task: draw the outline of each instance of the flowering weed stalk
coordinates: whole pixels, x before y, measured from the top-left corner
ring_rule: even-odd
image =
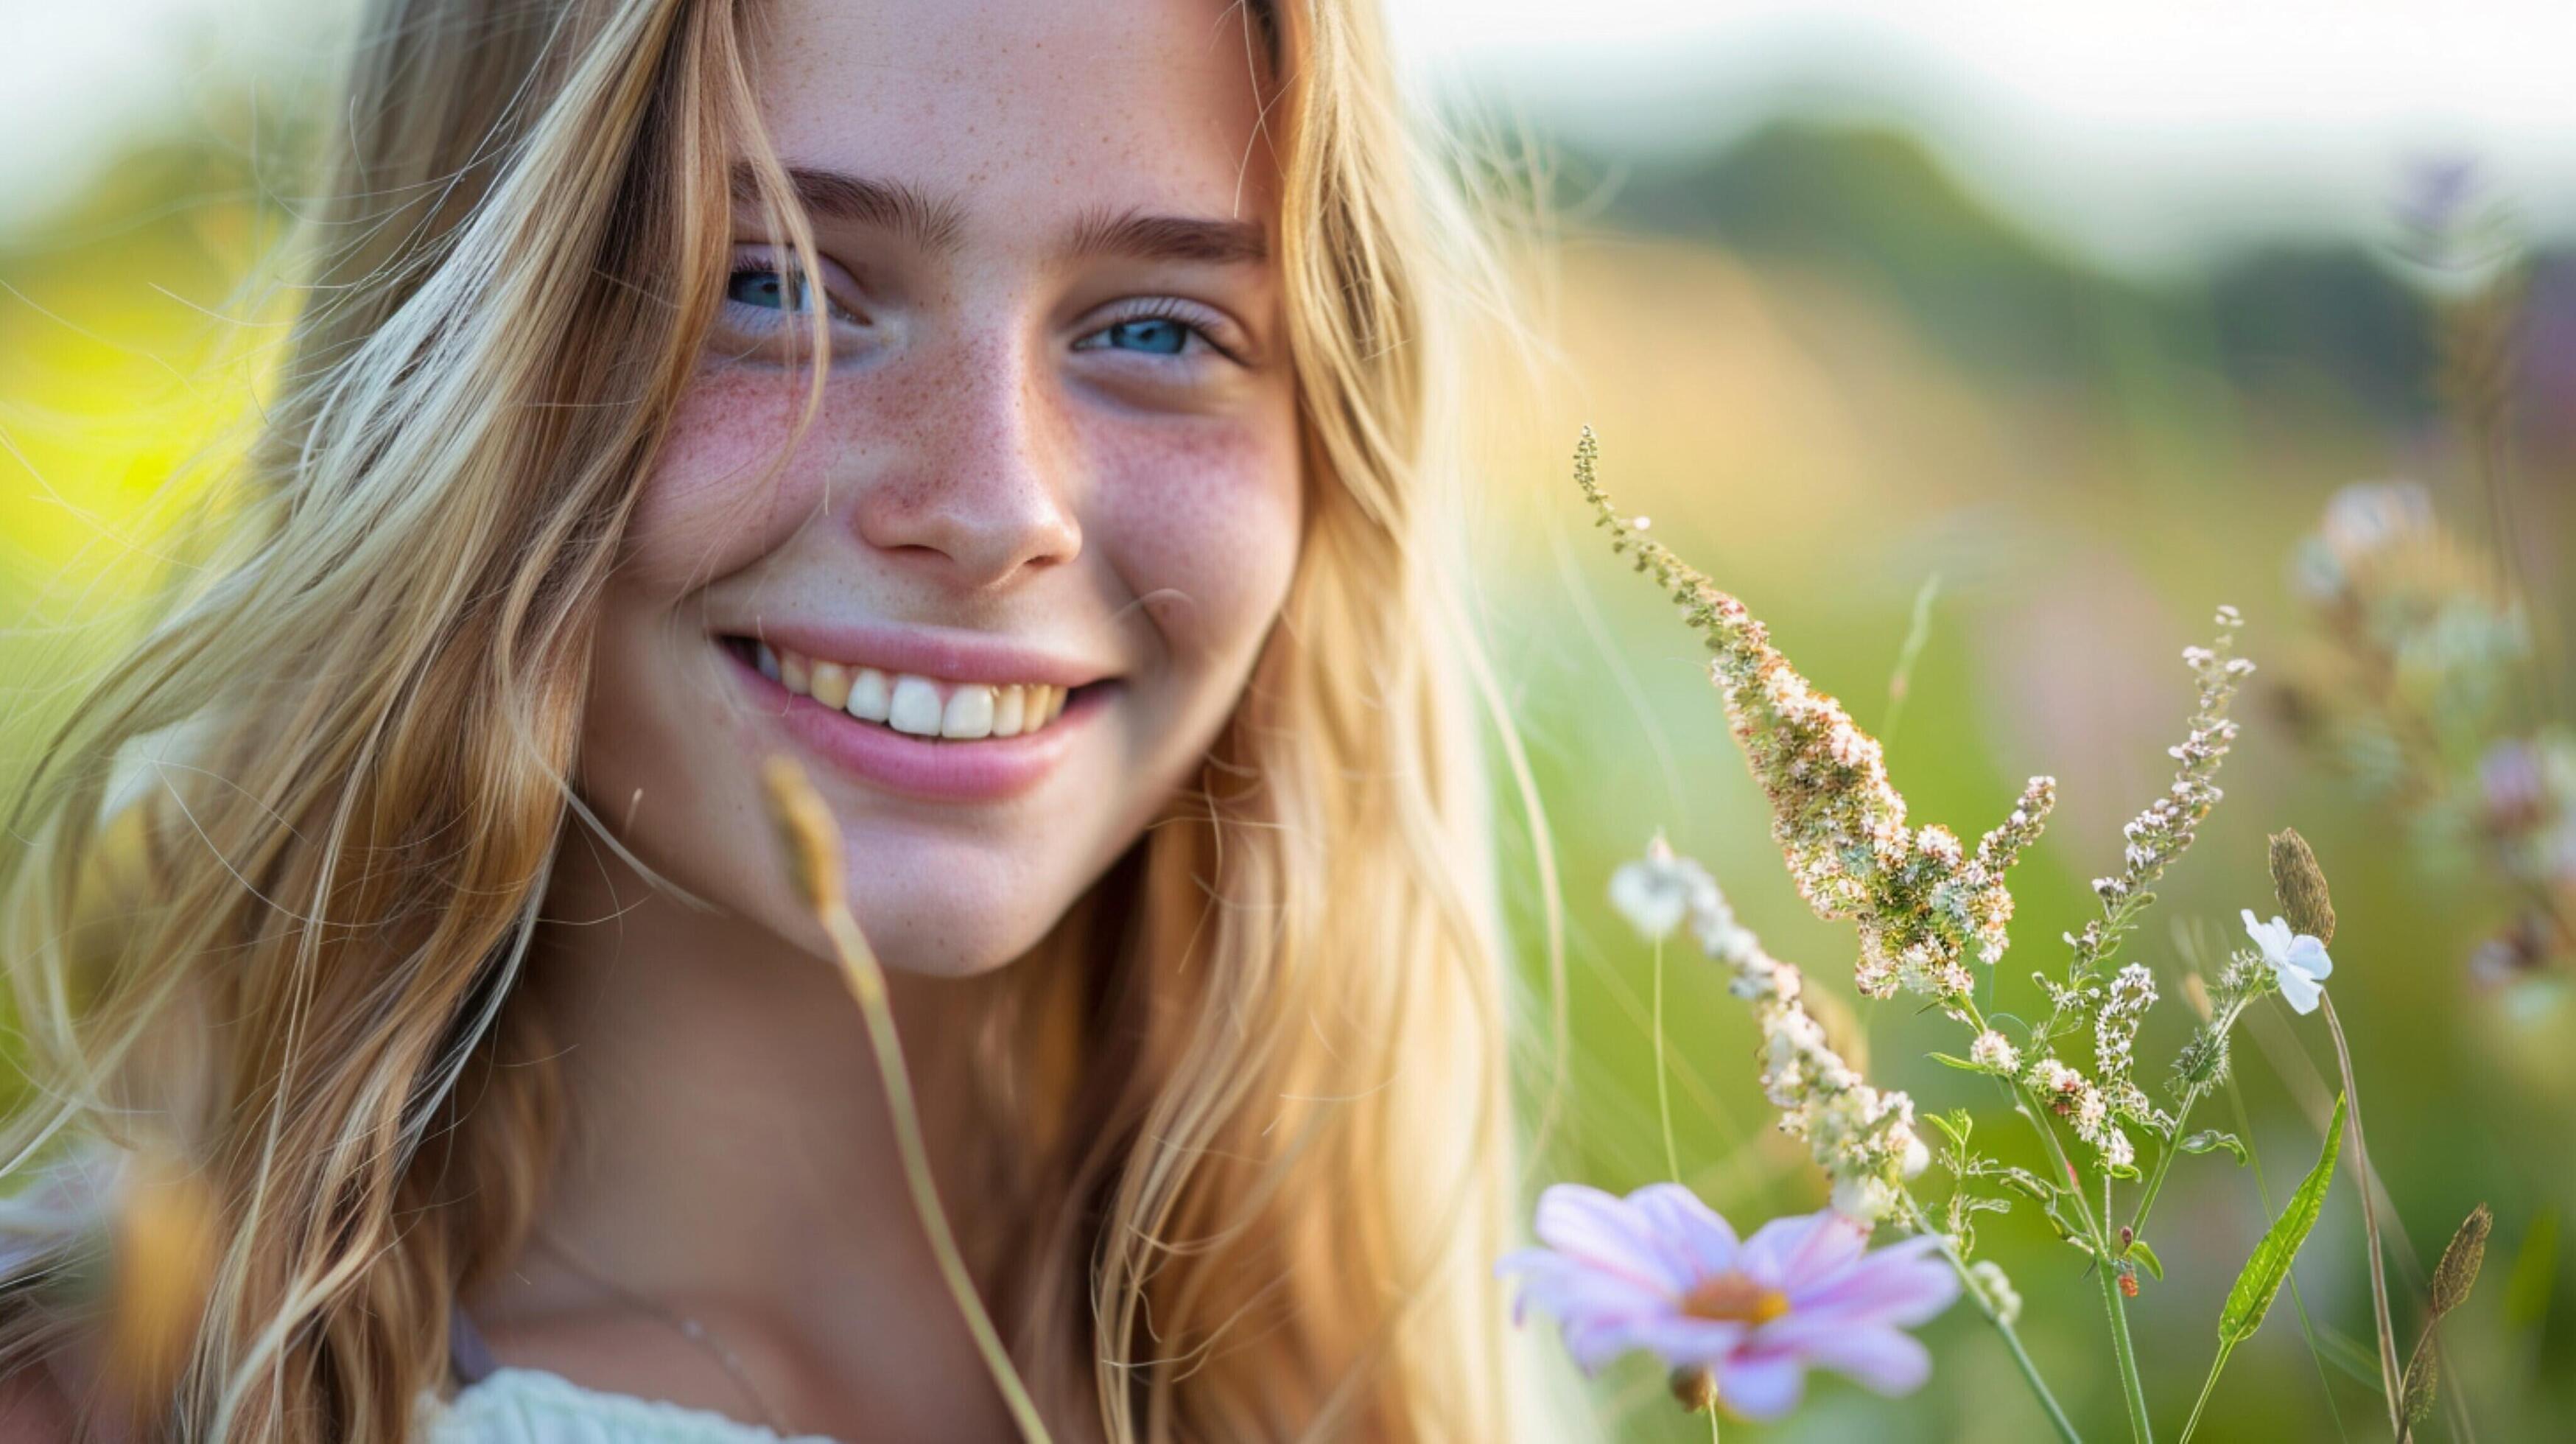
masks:
[[[2141,1023],[2161,994],[2153,969],[2120,957],[2167,869],[2183,854],[2222,795],[2214,780],[2238,733],[2229,709],[2254,664],[2233,654],[2238,613],[2219,607],[2213,643],[2184,650],[2196,694],[2170,786],[2125,826],[2121,869],[2093,883],[2100,914],[2068,936],[2064,971],[2031,975],[2046,1005],[2034,1021],[1985,1010],[2014,909],[2005,874],[2042,831],[2056,796],[2052,778],[2032,777],[2006,814],[1970,847],[1945,825],[1912,823],[1877,742],[1791,665],[1746,606],[1619,516],[1596,478],[1597,443],[1586,429],[1574,473],[1613,549],[1655,580],[1704,639],[1732,731],[1769,803],[1775,840],[1801,896],[1820,918],[1852,920],[1858,934],[1857,989],[1875,1000],[1911,991],[1964,1029],[1964,1056],[1933,1055],[1946,1065],[1987,1076],[2031,1128],[2048,1163],[2044,1174],[1980,1154],[1968,1110],[1928,1116],[1953,1184],[1940,1227],[1909,1186],[1931,1161],[1909,1096],[1873,1087],[1842,1061],[1802,1002],[1799,970],[1768,955],[1736,920],[1707,872],[1657,841],[1612,881],[1613,902],[1658,945],[1684,922],[1761,1024],[1764,1092],[1831,1183],[1833,1209],[1864,1226],[1883,1222],[1925,1234],[2003,1337],[2059,1435],[2076,1437],[2011,1328],[2019,1300],[1992,1262],[1972,1262],[1975,1215],[2031,1201],[2099,1277],[2127,1418],[2141,1444],[2153,1434],[2124,1304],[2163,1266],[2143,1235],[2149,1212],[2175,1159],[2184,1153],[2246,1152],[2230,1134],[2182,1131],[2196,1106],[2227,1077],[2230,1031],[2255,1001],[2279,993],[2300,1013],[2315,1008],[2331,966],[2321,937],[2291,919],[2246,917],[2249,938],[2214,979],[2187,978],[2202,1023],[2176,1057],[2161,1105],[2143,1081],[2135,1053]],[[2307,1230],[2278,1223],[2238,1284],[2286,1268]],[[2262,1310],[2231,1306],[2229,1343],[2259,1325]],[[2138,1186],[2128,1224],[2118,1223],[2116,1185]],[[2154,1149],[2150,1172],[2139,1169],[2141,1141]],[[2086,1146],[2080,1169],[2064,1136]]]

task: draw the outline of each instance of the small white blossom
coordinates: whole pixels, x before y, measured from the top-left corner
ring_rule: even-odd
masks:
[[[2003,1270],[1991,1260],[1980,1260],[1970,1267],[1971,1284],[2000,1321],[2008,1327],[2016,1322],[2021,1312],[2022,1300]]]
[[[2272,968],[2285,1001],[2301,1015],[2314,1011],[2322,994],[2322,980],[2329,975],[2333,966],[2323,943],[2314,936],[2295,933],[2285,919],[2276,915],[2269,923],[2259,922],[2250,910],[2242,910],[2243,925],[2261,952],[2263,962]]]
[[[1999,1031],[1988,1029],[1980,1034],[1971,1045],[1970,1059],[1977,1064],[2009,1074],[2018,1072],[2019,1054],[2015,1046]]]
[[[1609,895],[1612,905],[1646,940],[1661,941],[1694,912],[1694,906],[1716,892],[1714,882],[1697,863],[1676,856],[1659,832],[1649,843],[1646,858],[1619,867],[1611,879]]]

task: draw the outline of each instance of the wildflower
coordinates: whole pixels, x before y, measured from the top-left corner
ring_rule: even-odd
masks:
[[[2003,874],[2039,832],[2055,797],[2053,780],[2033,778],[2007,821],[1983,836],[1972,857],[1955,834],[1939,827],[1908,828],[1905,801],[1888,779],[1882,745],[1859,728],[1837,700],[1816,690],[1769,641],[1768,631],[1741,602],[1617,515],[1595,477],[1597,445],[1587,429],[1576,453],[1576,479],[1619,555],[1633,553],[1638,571],[1652,573],[1707,642],[1712,680],[1724,698],[1729,724],[1771,806],[1774,833],[1801,896],[1821,918],[1855,918],[1862,947],[1855,978],[1864,995],[1883,998],[1906,986],[1947,998],[1965,997],[1974,981],[1962,960],[1969,952],[1990,965],[2002,956],[2013,905]]]
[[[2152,973],[2144,964],[2132,962],[2121,969],[2105,990],[2095,1024],[2096,1066],[2115,1112],[2131,1117],[2144,1117],[2148,1102],[2130,1080],[2135,1037],[2145,1011],[2158,997]]]
[[[1649,843],[1645,859],[1624,865],[1613,874],[1609,890],[1611,903],[1648,941],[1661,941],[1693,913],[1710,905],[1716,892],[1714,881],[1695,861],[1677,857],[1659,832]]]
[[[1970,1060],[1982,1066],[2008,1074],[2018,1073],[2019,1051],[2001,1032],[1989,1028],[1976,1038],[1970,1047]]]
[[[1496,1264],[1497,1275],[1520,1278],[1515,1320],[1533,1304],[1557,1317],[1572,1356],[1588,1373],[1634,1349],[1652,1352],[1677,1374],[1707,1370],[1717,1399],[1738,1414],[1757,1419],[1779,1418],[1798,1404],[1810,1366],[1839,1371],[1884,1394],[1908,1393],[1929,1378],[1929,1353],[1904,1331],[1939,1315],[1958,1295],[1957,1277],[1934,1254],[1939,1241],[1928,1234],[1867,1253],[1867,1228],[1834,1211],[1772,1220],[1741,1242],[1725,1220],[1679,1184],[1649,1185],[1622,1199],[1590,1187],[1562,1183],[1544,1191],[1534,1228],[1545,1247],[1517,1250]]]
[[[2315,936],[2295,933],[2286,920],[2276,915],[2269,923],[2258,922],[2250,909],[2241,911],[2246,930],[2262,953],[2262,961],[2271,967],[2284,998],[2294,1010],[2302,1014],[2314,1011],[2322,992],[2321,980],[2331,973],[2332,964],[2323,944]]]
[[[1767,955],[1753,933],[1738,923],[1717,884],[1691,859],[1674,857],[1658,838],[1643,861],[1621,867],[1620,875],[1641,879],[1628,888],[1632,896],[1656,903],[1666,893],[1680,897],[1694,938],[1709,957],[1729,968],[1728,991],[1750,1003],[1762,1032],[1761,1079],[1766,1097],[1781,1111],[1780,1129],[1803,1140],[1831,1183],[1833,1206],[1865,1225],[1897,1211],[1903,1201],[1903,1180],[1920,1174],[1929,1164],[1929,1150],[1915,1133],[1913,1103],[1904,1092],[1872,1088],[1833,1048],[1823,1027],[1803,1004],[1804,977],[1795,967]],[[1647,910],[1646,919],[1669,930],[1676,923],[1659,910]]]

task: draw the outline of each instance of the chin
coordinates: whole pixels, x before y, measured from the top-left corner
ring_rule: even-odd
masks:
[[[966,979],[993,972],[1021,956],[1043,935],[1043,928],[1033,931],[1024,938],[981,926],[956,927],[958,919],[897,917],[863,928],[881,964],[889,971],[923,977]]]

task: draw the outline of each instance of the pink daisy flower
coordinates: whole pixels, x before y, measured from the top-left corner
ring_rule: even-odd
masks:
[[[1799,1403],[1808,1367],[1832,1368],[1886,1395],[1911,1391],[1929,1378],[1930,1356],[1922,1344],[1902,1331],[1931,1319],[1956,1299],[1959,1283],[1930,1236],[1918,1236],[1874,1252],[1866,1251],[1867,1228],[1832,1210],[1771,1220],[1745,1241],[1687,1188],[1659,1182],[1621,1199],[1585,1185],[1553,1185],[1539,1200],[1534,1230],[1546,1246],[1515,1251],[1498,1262],[1497,1275],[1520,1279],[1515,1321],[1533,1304],[1558,1318],[1568,1348],[1587,1373],[1633,1349],[1652,1351],[1674,1370],[1708,1369],[1722,1404],[1750,1419],[1778,1418]]]

